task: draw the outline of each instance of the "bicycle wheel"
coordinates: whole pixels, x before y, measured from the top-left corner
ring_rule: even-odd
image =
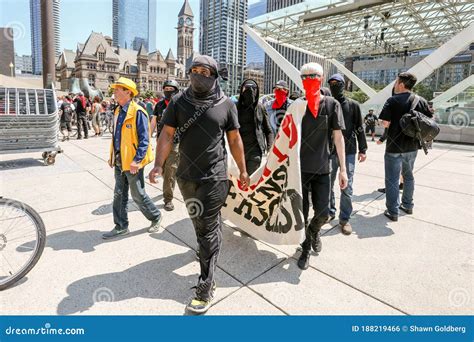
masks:
[[[2,261],[0,264],[0,290],[4,290],[25,276],[37,263],[44,249],[46,240],[46,233],[44,224],[41,218],[37,212],[29,206],[21,202],[15,200],[0,198],[0,257]]]

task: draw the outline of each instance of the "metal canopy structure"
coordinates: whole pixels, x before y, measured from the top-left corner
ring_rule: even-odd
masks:
[[[442,45],[454,35],[470,25],[474,19],[474,1],[411,1],[407,0],[397,1],[360,0],[350,1],[314,1],[308,0],[303,3],[248,20],[248,25],[262,37],[283,44],[287,44],[319,54],[327,58],[341,59],[353,56],[392,54],[406,55],[412,51],[436,48]]]

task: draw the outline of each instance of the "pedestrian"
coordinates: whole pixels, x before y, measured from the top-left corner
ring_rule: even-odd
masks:
[[[274,85],[273,90],[275,99],[266,102],[265,106],[269,119],[270,125],[272,129],[275,136],[277,134],[283,118],[285,115],[287,109],[293,101],[288,98],[289,92],[289,88],[287,82],[283,80],[280,80]]]
[[[388,128],[387,135],[387,143],[384,158],[385,172],[386,208],[384,215],[392,221],[398,221],[399,209],[408,214],[412,214],[414,205],[413,197],[415,185],[413,171],[417,153],[421,147],[417,139],[409,137],[403,133],[399,122],[402,116],[410,111],[414,96],[412,89],[416,83],[417,79],[413,74],[406,72],[402,72],[397,77],[394,86],[394,95],[387,100],[384,105],[379,117],[382,121],[384,127]],[[428,116],[433,117],[427,102],[424,98],[419,97],[419,101],[415,108],[415,110]],[[400,202],[399,187],[400,173],[403,177],[403,190],[401,204]]]
[[[125,77],[120,77],[117,82],[110,86],[114,91],[115,99],[119,105],[116,109],[114,117],[114,132],[110,149],[109,166],[114,168],[115,180],[113,207],[113,215],[115,226],[113,230],[102,235],[103,239],[108,239],[129,234],[128,205],[128,196],[129,190],[134,201],[142,213],[151,223],[150,229],[155,229],[161,224],[162,214],[145,192],[144,167],[153,161],[154,157],[150,141],[149,120],[145,109],[132,100],[138,93],[135,82]]]
[[[346,170],[348,178],[347,188],[341,190],[340,201],[339,226],[343,234],[348,235],[352,234],[352,227],[349,222],[353,210],[352,201],[353,188],[352,188],[355,169],[356,155],[358,149],[357,160],[363,163],[366,159],[367,144],[362,121],[362,116],[359,103],[351,99],[347,98],[344,94],[345,81],[343,76],[339,74],[335,74],[329,78],[329,84],[332,97],[338,101],[341,107],[344,119],[344,127],[343,133],[345,144],[345,154]],[[333,149],[331,156],[331,192],[329,212],[329,220],[334,219],[336,214],[334,187],[339,166],[338,156]]]
[[[77,126],[78,135],[77,139],[80,140],[82,139],[82,132],[80,131],[83,131],[85,140],[86,139],[88,139],[88,132],[87,115],[86,110],[88,103],[87,105],[87,100],[83,93],[79,92],[74,101],[74,105],[76,109],[76,112]]]
[[[173,195],[176,182],[176,173],[179,162],[179,136],[176,132],[173,141],[173,147],[164,163],[163,170],[163,190],[164,208],[166,211],[170,211],[174,210],[174,205],[172,201],[175,195]],[[163,127],[162,118],[163,118],[163,114],[167,107],[173,96],[179,93],[179,84],[174,80],[168,80],[163,83],[163,88],[165,96],[155,107],[152,120],[152,132],[154,132],[156,126],[158,127],[157,138],[158,139]]]
[[[268,115],[263,105],[259,103],[259,88],[256,82],[251,79],[247,79],[242,84],[240,90],[240,94],[237,105],[238,115],[238,119],[240,127],[239,132],[243,142],[247,172],[251,175],[260,167],[263,153],[267,152],[273,146],[274,134],[270,126],[268,119]]]
[[[301,76],[305,92],[306,98],[296,100],[307,102],[301,125],[301,138],[300,157],[303,198],[303,214],[305,221],[306,237],[302,245],[302,252],[297,264],[300,269],[304,270],[308,268],[311,248],[318,254],[322,248],[320,236],[321,227],[328,220],[331,183],[331,175],[330,152],[335,144],[340,166],[339,177],[339,185],[341,189],[345,189],[348,182],[346,169],[344,139],[342,131],[345,127],[341,106],[333,97],[321,95],[321,85],[323,81],[323,67],[317,63],[309,63],[302,66],[301,71]],[[309,208],[309,192],[311,196],[313,210],[313,218],[308,222]]]
[[[365,132],[366,134],[370,133],[372,138],[372,141],[375,141],[375,126],[378,125],[378,119],[376,115],[374,113],[374,109],[370,108],[368,113],[364,118],[364,122],[366,126],[366,130]]]
[[[70,96],[65,96],[60,107],[60,129],[63,136],[63,141],[69,141],[71,132],[72,132],[72,128],[71,124],[73,113],[72,100]]]
[[[244,154],[235,104],[221,91],[218,80],[218,64],[212,57],[201,55],[194,58],[190,70],[190,86],[184,92],[173,97],[168,105],[163,118],[164,126],[158,141],[155,166],[148,176],[153,184],[156,176],[162,174],[164,163],[173,147],[173,139],[176,131],[180,131],[180,160],[177,172],[178,184],[184,199],[196,233],[199,250],[200,274],[194,297],[187,306],[187,310],[197,313],[203,313],[208,310],[214,297],[216,286],[215,282],[217,262],[222,243],[222,221],[220,211],[225,202],[229,188],[225,142],[226,136],[233,157],[240,171],[239,179],[244,190],[248,187],[249,177],[246,170]]]
[[[100,124],[101,103],[100,97],[95,95],[91,109],[92,115],[92,125],[95,132],[95,137],[97,137],[101,135],[102,134]]]

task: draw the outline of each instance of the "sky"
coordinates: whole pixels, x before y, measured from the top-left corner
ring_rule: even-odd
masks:
[[[64,48],[75,50],[78,42],[84,43],[92,31],[99,32],[112,37],[112,0],[61,0],[61,16],[60,20],[61,42],[61,52]],[[15,52],[20,55],[31,55],[31,40],[29,0],[0,0],[0,27],[13,27],[15,40]],[[177,24],[177,16],[185,0],[157,0],[157,47],[164,55],[171,48],[176,56],[177,42],[177,32],[175,28]],[[199,0],[188,0],[194,13],[195,28],[199,28]],[[199,50],[199,33],[196,29],[194,36],[194,50]],[[250,5],[260,0],[249,0]]]

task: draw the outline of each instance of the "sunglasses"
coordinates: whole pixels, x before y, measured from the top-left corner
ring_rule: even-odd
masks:
[[[317,74],[307,74],[305,75],[301,75],[301,79],[303,80],[308,79],[317,79],[321,78],[321,75]]]

